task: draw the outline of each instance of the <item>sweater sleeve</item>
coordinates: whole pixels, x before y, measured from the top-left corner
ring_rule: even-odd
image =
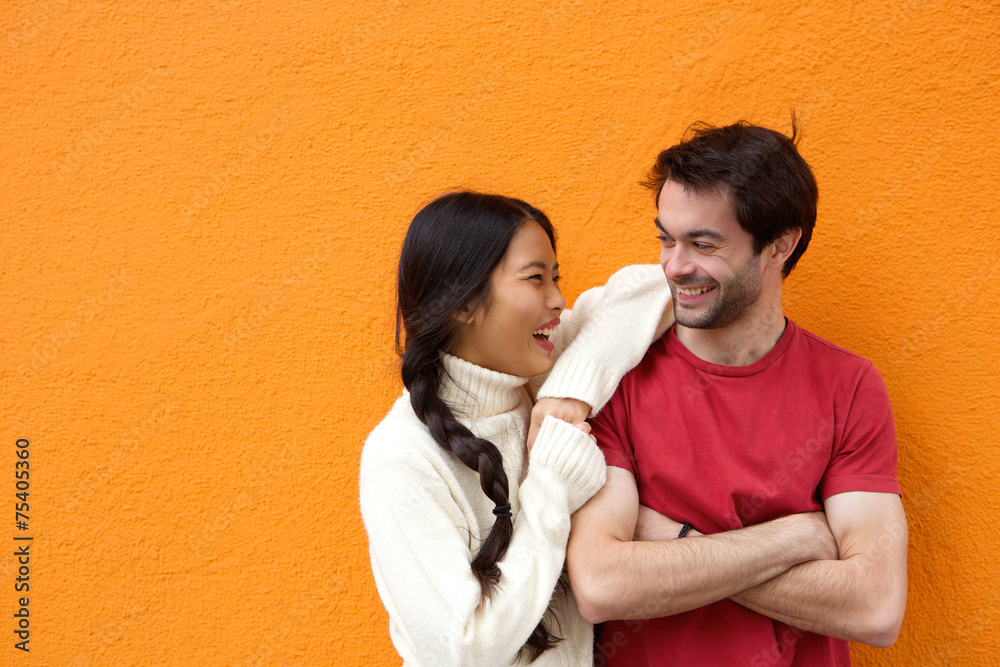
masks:
[[[445,472],[432,459],[409,455],[385,461],[367,446],[362,461],[360,488],[362,514],[369,537],[371,561],[379,593],[394,624],[394,641],[407,664],[432,666],[509,665],[545,613],[563,567],[572,513],[605,483],[604,458],[590,438],[574,427],[550,417],[544,423],[530,457],[529,472],[518,491],[520,506],[506,554],[499,562],[501,580],[486,600],[469,566],[474,556],[469,544],[470,522],[454,498]]]
[[[558,354],[556,363],[535,394],[537,398],[575,398],[592,406],[591,416],[595,415],[610,398],[622,377],[643,358],[657,331],[661,332],[672,319],[672,312],[669,308],[670,292],[662,270],[658,265],[636,265],[623,268],[611,276],[607,284],[584,292],[575,302],[573,310],[563,314],[553,342]]]

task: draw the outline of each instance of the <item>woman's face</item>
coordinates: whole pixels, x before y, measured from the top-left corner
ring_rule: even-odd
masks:
[[[559,315],[566,305],[558,285],[558,264],[548,236],[539,224],[529,220],[519,230],[510,245],[504,258],[491,275],[491,303],[471,315],[460,313],[465,323],[452,355],[491,370],[527,378],[547,371],[553,366],[552,352],[554,346],[547,340],[559,322]]]

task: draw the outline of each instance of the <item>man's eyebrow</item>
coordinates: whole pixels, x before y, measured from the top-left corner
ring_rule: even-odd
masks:
[[[546,270],[550,267],[543,262],[539,260],[535,260],[521,267],[519,271],[523,272],[533,268],[544,270]],[[552,271],[558,271],[559,267],[558,263],[552,266]]]
[[[707,228],[700,228],[689,231],[682,236],[682,240],[691,240],[701,238],[706,238],[718,241],[724,241],[728,240],[725,235],[715,230]],[[663,234],[670,237],[657,217],[654,221],[656,228]]]
[[[689,231],[683,235],[684,240],[691,240],[699,238],[706,238],[718,241],[724,241],[728,238],[723,234],[715,230],[706,228],[701,228]]]

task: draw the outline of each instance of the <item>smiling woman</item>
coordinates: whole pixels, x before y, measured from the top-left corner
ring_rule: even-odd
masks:
[[[530,377],[548,371],[553,364],[552,353],[554,346],[549,339],[559,323],[559,316],[566,304],[558,286],[559,279],[551,226],[531,221],[521,225],[513,239],[501,264],[494,270],[490,279],[490,303],[473,312],[461,330],[453,354],[476,364],[509,374]]]
[[[571,515],[605,483],[605,463],[583,420],[607,401],[621,377],[639,361],[651,341],[665,329],[664,312],[670,294],[659,266],[627,267],[613,276],[606,287],[586,292],[570,313],[559,290],[554,231],[546,215],[520,199],[461,191],[441,197],[424,207],[411,222],[401,253],[398,278],[397,339],[405,392],[365,444],[360,471],[361,509],[368,535],[374,579],[389,614],[391,639],[407,665],[509,665],[520,658],[543,665],[591,665],[593,630],[580,616],[568,586],[560,586]],[[539,397],[575,398],[584,407],[571,423],[546,416],[528,453],[525,443],[535,389]]]

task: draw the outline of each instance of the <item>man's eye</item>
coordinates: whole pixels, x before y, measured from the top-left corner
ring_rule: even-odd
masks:
[[[713,246],[707,244],[699,243],[693,243],[694,247],[699,250],[711,250]]]
[[[670,237],[663,234],[660,234],[655,237],[663,244],[670,246],[674,244],[674,240]]]

